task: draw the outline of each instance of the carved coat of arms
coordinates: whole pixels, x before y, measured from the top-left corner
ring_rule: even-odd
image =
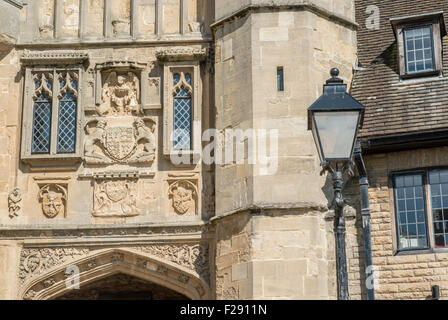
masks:
[[[154,134],[155,129],[155,125],[154,121],[148,119],[134,118],[132,117],[126,121],[130,121],[129,126],[123,126],[123,124],[117,126],[109,125],[107,118],[93,119],[86,124],[86,131],[87,133],[84,144],[84,149],[86,162],[90,164],[136,163],[146,163],[154,161],[156,152],[156,138]],[[90,128],[88,124],[96,122],[95,128]]]
[[[186,180],[181,180],[172,184],[169,189],[169,195],[172,201],[172,206],[177,213],[183,215],[189,213],[189,212],[196,213],[197,189],[195,185],[191,182]]]
[[[118,202],[124,199],[127,195],[128,189],[127,191],[126,184],[124,184],[120,181],[111,181],[105,184],[105,190],[109,199],[115,202]]]
[[[131,179],[103,180],[95,180],[94,197],[94,210],[93,215],[97,217],[127,217],[139,215],[140,213],[137,207],[137,198],[138,194],[137,185],[137,180]]]
[[[109,156],[113,159],[117,161],[122,161],[131,156],[134,152],[137,145],[135,130],[133,127],[113,127],[111,128],[106,128],[105,147],[107,151]]]

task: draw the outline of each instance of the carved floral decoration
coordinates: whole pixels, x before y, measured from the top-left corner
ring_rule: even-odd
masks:
[[[20,284],[23,285],[30,280],[57,266],[74,261],[90,254],[93,250],[87,247],[75,247],[67,248],[56,247],[52,248],[23,248],[20,257],[19,274]],[[134,249],[173,263],[193,271],[200,275],[202,279],[209,283],[210,272],[209,257],[209,245],[205,243],[177,244],[150,244],[141,246],[133,247]],[[124,261],[124,254],[120,252],[114,252],[107,261],[100,262],[97,260],[90,260],[81,267],[88,269],[95,268],[103,263]],[[146,259],[139,258],[138,266],[142,267],[146,267]],[[47,278],[44,281],[51,285],[47,280],[52,281]]]

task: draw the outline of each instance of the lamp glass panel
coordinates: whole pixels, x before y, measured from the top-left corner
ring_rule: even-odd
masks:
[[[345,160],[351,157],[358,126],[359,118],[359,111],[336,111],[334,112],[315,112],[314,116],[317,134],[319,138],[322,157],[326,160]]]

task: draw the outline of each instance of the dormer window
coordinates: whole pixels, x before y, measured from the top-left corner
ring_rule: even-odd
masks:
[[[430,72],[435,70],[433,41],[432,28],[431,24],[426,26],[415,27],[404,29],[405,49],[406,69],[406,73],[409,74],[421,72]]]
[[[395,32],[398,47],[399,69],[401,78],[406,78],[428,76],[437,76],[441,74],[442,70],[442,46],[441,39],[446,33],[443,16],[443,12],[439,12],[398,18],[394,18],[390,20]]]

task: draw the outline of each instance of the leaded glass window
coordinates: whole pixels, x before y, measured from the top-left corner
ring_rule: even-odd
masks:
[[[75,152],[76,136],[77,110],[77,78],[76,73],[65,72],[65,74],[61,74],[60,81],[60,89],[61,87],[59,102],[58,132],[57,145],[57,153],[71,153]]]
[[[397,220],[398,237],[399,239],[398,244],[400,249],[419,249],[428,247],[427,227],[425,213],[424,180],[424,174],[411,174],[407,175],[394,176],[395,197]]]
[[[174,101],[173,134],[173,146],[175,150],[191,150],[192,116],[192,99],[191,74],[187,73],[177,73],[173,75],[174,85],[174,90],[173,92],[174,96],[173,103]]]
[[[31,144],[31,155],[38,155],[66,154],[75,153],[76,149],[78,102],[78,71],[50,70],[52,71],[36,71],[32,73],[32,79],[34,83],[33,90],[32,121]]]
[[[406,69],[407,73],[412,73],[432,71],[435,71],[434,52],[432,30],[432,26],[419,27],[409,28],[404,30],[405,45]]]
[[[34,154],[43,154],[50,153],[51,120],[52,118],[52,90],[53,84],[51,74],[40,73],[35,75],[34,80],[35,90],[33,98],[34,101],[33,106],[33,114],[31,148],[31,152]]]

